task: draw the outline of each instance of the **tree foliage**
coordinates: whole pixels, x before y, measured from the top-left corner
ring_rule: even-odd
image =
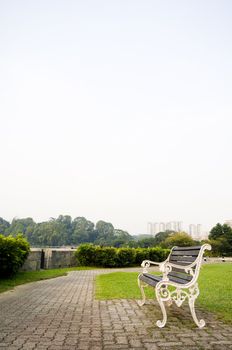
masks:
[[[167,248],[171,248],[174,246],[181,246],[179,247],[191,246],[195,245],[195,242],[187,233],[183,232],[178,232],[168,236],[162,244],[163,247]]]
[[[68,215],[60,215],[56,218],[51,218],[47,221],[36,223],[31,217],[23,218],[14,218],[11,223],[0,217],[0,234],[16,237],[19,233],[23,235],[31,245],[35,247],[58,246],[77,246],[84,243],[92,243],[103,247],[112,246],[110,247],[121,248],[125,247],[132,248],[151,248],[159,246],[166,248],[170,248],[175,245],[180,246],[186,246],[197,245],[201,243],[192,240],[192,238],[185,233],[179,233],[171,231],[161,232],[154,236],[146,235],[131,236],[128,232],[114,227],[112,223],[100,220],[95,224],[84,217],[78,216],[73,219]],[[218,224],[210,230],[209,242],[212,246],[212,250],[209,254],[217,256],[232,256],[232,228],[225,224]]]
[[[2,218],[0,216],[0,234],[4,234],[9,227],[10,227],[10,223]]]
[[[120,229],[115,229],[112,224],[101,220],[97,222],[96,226],[84,217],[77,217],[72,220],[71,216],[67,215],[59,215],[59,218],[51,218],[47,221],[37,223],[36,224],[32,218],[25,218],[21,219],[15,218],[12,220],[11,224],[2,218],[0,218],[0,233],[6,236],[11,235],[15,237],[20,232],[29,242],[33,246],[41,247],[42,246],[75,246],[84,243],[91,243],[98,244],[102,246],[112,246],[119,247],[127,245],[129,241],[133,239],[129,234],[129,233]]]
[[[219,255],[232,256],[232,228],[226,224],[220,225],[222,224],[218,223],[211,229],[209,236],[209,242],[212,246],[212,253],[215,255]]]

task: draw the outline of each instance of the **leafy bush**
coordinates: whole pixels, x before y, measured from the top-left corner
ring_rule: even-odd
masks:
[[[83,266],[95,266],[96,264],[96,246],[95,246],[92,244],[81,244],[77,249],[75,253],[75,255],[79,264]]]
[[[114,267],[126,267],[131,266],[140,265],[142,261],[147,259],[159,262],[165,260],[169,253],[169,249],[163,249],[159,247],[151,248],[121,248],[107,247],[95,246],[91,244],[81,244],[77,249],[75,255],[78,261],[78,264],[88,266]]]
[[[95,250],[96,266],[111,267],[116,267],[117,263],[117,249],[113,247],[104,247],[96,246]]]
[[[17,235],[16,237],[8,236],[6,237],[0,234],[0,277],[7,277],[11,276],[16,273],[23,264],[27,257],[29,253],[30,249],[29,243],[24,239],[22,235]]]
[[[147,248],[136,248],[135,251],[135,263],[136,265],[140,265],[141,264],[143,260],[151,260],[150,257],[150,250]]]
[[[134,265],[135,261],[135,252],[133,248],[120,248],[118,249],[117,250],[117,262],[118,262],[117,266],[120,267],[124,267]]]
[[[168,249],[164,249],[160,247],[156,247],[152,248],[149,248],[149,260],[150,260],[158,262],[164,261],[167,257],[170,252],[170,250]]]

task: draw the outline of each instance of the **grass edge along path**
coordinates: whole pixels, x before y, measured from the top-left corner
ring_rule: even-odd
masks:
[[[34,271],[21,271],[19,272],[15,275],[10,278],[0,278],[0,293],[10,290],[14,289],[16,286],[32,282],[53,278],[64,276],[65,276],[71,271],[86,270],[90,270],[95,269],[92,267],[72,267],[68,268],[65,268],[53,269]]]
[[[219,264],[206,264],[202,266],[198,281],[200,293],[199,297],[197,298],[196,305],[213,313],[226,322],[232,322],[232,263],[221,263]],[[140,291],[137,284],[138,273],[134,272],[115,272],[108,274],[103,274],[96,276],[95,298],[100,300],[113,299],[140,299],[141,297]],[[147,287],[145,290],[148,300],[155,297],[154,290],[153,288]]]

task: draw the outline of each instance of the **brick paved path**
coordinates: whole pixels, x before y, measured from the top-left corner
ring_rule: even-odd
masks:
[[[104,350],[119,349],[156,349],[160,350],[171,349],[209,349],[217,350],[232,349],[232,327],[216,320],[211,314],[197,310],[198,315],[206,320],[208,326],[200,330],[193,324],[188,307],[183,308],[171,307],[168,312],[168,323],[164,329],[156,328],[155,321],[160,318],[160,311],[157,303],[153,301],[140,308],[135,300],[124,300],[98,301],[94,300],[94,278],[98,273],[109,272],[106,270],[72,271],[68,276],[32,283],[18,287],[13,291],[7,292],[0,295],[0,350],[33,349],[67,350],[78,349]]]

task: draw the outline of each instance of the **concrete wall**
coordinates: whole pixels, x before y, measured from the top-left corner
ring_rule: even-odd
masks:
[[[23,271],[31,271],[40,270],[41,260],[41,255],[42,249],[36,248],[31,248],[29,255],[27,259],[20,270]]]
[[[49,269],[69,267],[77,266],[77,262],[74,256],[76,249],[63,248],[31,248],[29,255],[26,261],[22,267],[20,271],[33,271],[40,270],[42,266],[45,269]],[[227,257],[223,259],[221,258],[212,258],[206,257],[203,263],[215,263],[232,262],[232,257]]]
[[[75,253],[75,249],[45,249],[45,267],[46,269],[57,268],[68,267],[77,266],[77,262],[74,255]]]
[[[68,267],[77,266],[77,262],[74,255],[76,250],[75,249],[63,248],[31,248],[29,255],[27,259],[21,269],[21,271],[34,271],[42,269],[40,268],[48,269]]]

